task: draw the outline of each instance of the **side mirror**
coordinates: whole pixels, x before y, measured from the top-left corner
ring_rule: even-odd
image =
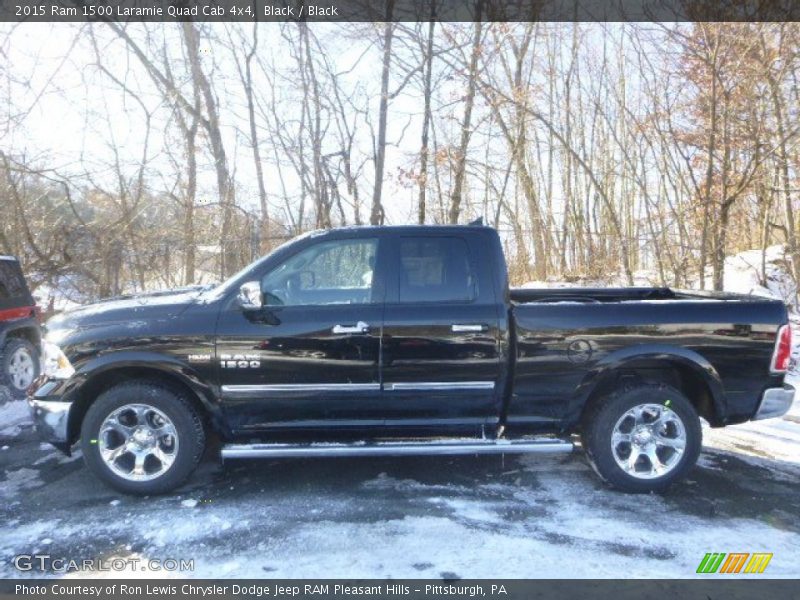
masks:
[[[257,310],[263,308],[263,299],[260,282],[256,281],[245,282],[240,288],[237,299],[240,307],[244,310]]]

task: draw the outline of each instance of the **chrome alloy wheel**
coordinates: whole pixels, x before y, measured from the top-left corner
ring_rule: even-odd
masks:
[[[677,466],[686,448],[687,438],[684,424],[679,415],[662,404],[641,404],[630,409],[618,420],[613,430],[611,438],[612,453],[618,466],[629,475],[638,479],[652,479],[666,475]]]
[[[26,390],[33,382],[35,375],[35,367],[34,360],[28,349],[21,347],[16,350],[12,355],[9,362],[8,373],[12,385],[18,390]]]
[[[179,442],[176,429],[173,423],[161,410],[146,404],[127,404],[113,411],[102,423],[97,441],[102,459],[113,472],[123,478],[132,481],[148,481],[163,475],[173,464],[177,456]]]

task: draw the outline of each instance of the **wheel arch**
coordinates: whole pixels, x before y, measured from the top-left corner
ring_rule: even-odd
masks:
[[[37,322],[33,319],[27,319],[9,324],[4,327],[0,328],[0,346],[4,345],[9,339],[24,339],[31,343],[39,352],[41,344],[41,331]]]
[[[704,357],[690,349],[670,346],[650,346],[646,349],[627,349],[610,355],[585,377],[577,391],[578,410],[574,411],[578,423],[592,405],[599,401],[613,389],[629,381],[633,383],[637,381],[670,385],[681,391],[692,403],[700,416],[704,418],[713,426],[723,426],[728,415],[724,387],[718,372]]]
[[[160,360],[126,360],[103,365],[88,371],[83,368],[81,374],[82,384],[69,394],[73,404],[70,412],[67,430],[69,446],[78,440],[82,423],[90,405],[104,392],[119,384],[134,381],[151,382],[182,394],[191,402],[203,419],[206,426],[219,433],[223,428],[218,406],[214,401],[210,389],[192,372],[179,363],[164,362],[164,356],[159,356]]]

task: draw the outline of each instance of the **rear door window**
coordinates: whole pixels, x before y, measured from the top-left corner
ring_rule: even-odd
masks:
[[[477,281],[471,262],[467,243],[460,237],[432,237],[417,236],[400,238],[399,301],[403,303],[434,302],[472,302],[477,296]]]

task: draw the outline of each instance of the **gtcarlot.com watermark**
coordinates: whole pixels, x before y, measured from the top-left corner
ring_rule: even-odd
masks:
[[[20,554],[13,557],[13,565],[18,571],[27,572],[60,573],[83,572],[115,572],[148,571],[189,572],[194,571],[194,559],[183,559],[167,558],[163,559],[141,558],[133,556],[109,558],[73,559],[52,556],[48,554]]]

